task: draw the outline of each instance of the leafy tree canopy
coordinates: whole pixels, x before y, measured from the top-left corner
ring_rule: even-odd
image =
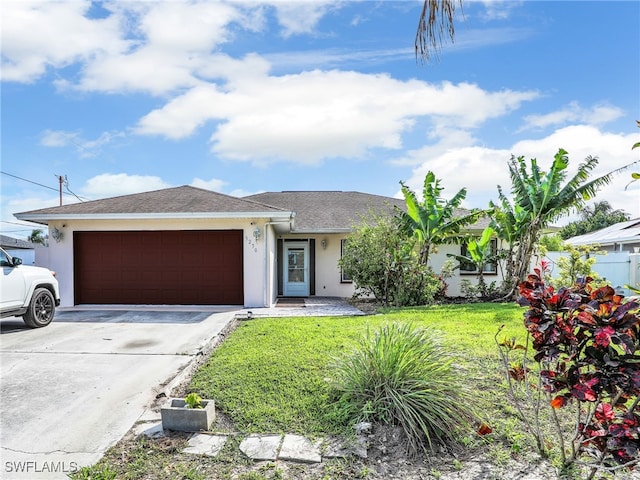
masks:
[[[618,209],[615,211],[605,199],[604,201],[595,202],[592,206],[585,206],[580,215],[581,219],[569,223],[559,231],[561,238],[565,240],[574,236],[581,235],[602,229],[620,222],[626,221],[630,219],[630,215],[626,212]]]

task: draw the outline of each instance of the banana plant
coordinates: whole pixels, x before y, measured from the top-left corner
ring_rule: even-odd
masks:
[[[492,240],[494,239],[496,232],[493,228],[489,226],[484,229],[479,239],[471,239],[467,244],[467,255],[462,255],[448,254],[449,257],[453,257],[461,263],[468,263],[473,264],[477,273],[479,291],[482,297],[487,297],[487,287],[484,278],[484,269],[486,265],[497,261],[497,254],[492,247]]]
[[[409,234],[414,234],[420,245],[420,260],[422,264],[428,265],[430,251],[437,245],[457,243],[465,240],[468,235],[464,232],[463,228],[476,222],[485,212],[477,209],[471,210],[460,209],[460,206],[465,198],[467,193],[465,188],[460,189],[451,199],[444,199],[441,194],[443,188],[433,172],[429,171],[425,177],[423,189],[423,200],[419,201],[415,193],[401,181],[400,183],[408,211],[401,213],[402,228]]]

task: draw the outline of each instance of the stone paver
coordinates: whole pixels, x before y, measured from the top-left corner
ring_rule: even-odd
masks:
[[[324,458],[345,458],[351,456],[367,458],[367,443],[365,439],[360,437],[354,441],[345,443],[345,439],[332,437],[314,442],[303,436],[292,434],[281,435],[271,434],[250,434],[240,442],[239,449],[249,458],[255,461],[274,461],[279,460],[300,463],[321,463]],[[219,454],[231,434],[219,434],[195,433],[190,437],[187,447],[182,451],[186,453],[206,455],[215,457]]]
[[[252,308],[244,309],[238,312],[237,317],[240,318],[289,317],[298,316],[302,317],[307,316],[357,316],[366,315],[362,311],[348,304],[343,298],[333,297],[309,297],[304,299],[306,305],[299,307],[282,307],[260,308]]]
[[[183,450],[186,453],[195,454],[199,454],[216,457],[227,442],[228,436],[216,434],[215,435],[205,434],[195,434],[188,440],[188,447]]]
[[[278,459],[281,460],[305,463],[320,463],[322,460],[318,444],[313,444],[308,438],[298,435],[288,434],[284,436]]]
[[[251,434],[242,441],[239,448],[248,457],[257,461],[262,461],[269,460],[273,461],[277,459],[282,439],[282,435],[263,435]]]

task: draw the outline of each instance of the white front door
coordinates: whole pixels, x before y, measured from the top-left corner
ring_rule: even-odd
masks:
[[[283,292],[285,296],[309,296],[309,272],[308,263],[309,247],[308,242],[284,242],[284,255],[285,259],[284,270],[284,287]]]

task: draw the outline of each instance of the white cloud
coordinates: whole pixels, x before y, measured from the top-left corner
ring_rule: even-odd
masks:
[[[59,195],[37,195],[24,192],[16,196],[2,196],[2,206],[1,210],[3,223],[7,222],[9,225],[2,225],[3,229],[10,229],[19,228],[15,223],[23,224],[26,222],[15,219],[14,213],[24,212],[43,208],[59,206]],[[75,201],[68,200],[65,196],[64,203],[75,203]]]
[[[129,42],[121,37],[119,18],[113,16],[103,19],[88,19],[85,15],[91,5],[90,1],[53,2],[20,0],[3,2],[1,26],[2,32],[2,81],[33,82],[46,71],[47,67],[59,68],[81,61],[86,61],[98,54],[104,55],[121,51],[129,46]]]
[[[560,126],[572,123],[582,123],[592,125],[603,125],[625,115],[621,108],[606,104],[599,104],[589,108],[584,108],[577,102],[571,102],[562,109],[543,115],[530,115],[524,117],[525,124],[519,131],[531,129],[541,129],[552,126]]]
[[[47,130],[43,132],[41,137],[40,144],[47,147],[64,147],[74,142],[78,139],[79,135],[77,132],[69,132],[58,130]]]
[[[402,147],[402,135],[413,128],[417,118],[431,116],[435,124],[433,131],[476,127],[488,119],[498,117],[518,108],[522,103],[537,98],[537,92],[506,90],[491,92],[469,83],[453,84],[448,82],[432,84],[416,80],[403,81],[384,76],[341,71],[314,71],[282,76],[267,76],[264,68],[262,72],[250,71],[230,79],[224,90],[213,85],[199,85],[142,118],[136,128],[136,133],[161,135],[174,139],[185,138],[209,120],[220,121],[211,137],[213,152],[222,158],[259,163],[286,161],[315,164],[332,157],[360,158],[373,148],[396,149]]]
[[[513,11],[521,6],[522,1],[517,1],[511,0],[507,1],[501,0],[486,0],[481,2],[485,8],[485,11],[479,15],[486,20],[504,20],[508,19]]]
[[[223,188],[228,182],[219,179],[213,178],[209,180],[205,180],[198,178],[194,178],[192,182],[191,181],[191,186],[217,192],[222,192]]]
[[[103,132],[98,138],[91,140],[83,139],[78,132],[70,132],[59,130],[46,130],[41,134],[40,144],[47,147],[60,148],[69,146],[73,146],[77,151],[81,158],[87,158],[96,156],[100,151],[103,146],[110,144],[115,140],[120,138],[124,138],[125,134],[121,132]]]
[[[7,1],[3,5],[2,28],[2,79],[30,83],[43,75],[49,67],[59,68],[75,64],[81,67],[78,79],[59,79],[53,83],[60,88],[114,93],[129,92],[143,92],[160,95],[197,85],[202,75],[206,75],[221,58],[219,54],[221,46],[234,39],[233,26],[256,32],[266,24],[265,11],[271,8],[282,28],[283,37],[312,32],[327,10],[338,8],[334,2],[322,1],[277,1],[268,3],[248,2],[172,1],[146,2],[106,2],[101,5],[107,16],[99,19],[88,17],[92,4],[88,1],[43,2],[43,1]]]
[[[199,71],[208,69],[220,59],[211,52],[229,40],[230,34],[228,28],[231,23],[243,18],[237,8],[222,2],[147,2],[134,16],[130,10],[124,10],[122,14],[134,25],[129,29],[140,36],[136,48],[114,54],[97,57],[85,66],[81,81],[75,86],[61,82],[57,85],[77,88],[87,91],[104,91],[108,92],[141,91],[156,95],[161,95],[179,88],[191,87],[199,83]]]
[[[190,90],[186,93],[173,99],[160,109],[152,111],[140,120],[134,130],[137,134],[148,135],[162,135],[171,139],[180,139],[190,136],[199,127],[207,121],[213,118],[213,112],[220,103],[226,102],[223,93],[219,92],[215,85],[202,85]]]
[[[326,13],[329,9],[337,7],[336,2],[332,1],[304,0],[296,0],[294,1],[278,1],[271,3],[276,10],[278,21],[282,28],[282,36],[286,38],[293,35],[313,32],[318,22]]]
[[[458,148],[450,148],[438,155],[430,158],[414,170],[411,178],[406,182],[416,193],[421,192],[426,172],[431,169],[446,189],[442,194],[448,199],[462,187],[467,187],[467,207],[486,208],[490,199],[497,200],[497,185],[501,185],[504,192],[508,193],[511,187],[507,164],[512,154],[516,156],[524,156],[526,160],[536,158],[541,169],[547,170],[560,147],[568,151],[570,163],[568,175],[573,175],[579,165],[589,156],[598,157],[599,163],[592,173],[593,178],[602,175],[638,159],[638,152],[630,150],[637,136],[608,133],[591,126],[577,125],[557,130],[546,137],[518,142],[508,149],[494,149],[469,145]],[[599,191],[597,198],[609,201],[613,208],[625,210],[634,217],[640,217],[640,185],[634,185],[625,191],[624,187],[630,181],[630,171],[637,171],[640,167],[614,175],[611,183]],[[411,157],[420,159],[422,151],[411,152]]]
[[[157,190],[171,187],[172,185],[166,182],[160,177],[148,175],[143,175],[115,174],[105,173],[90,178],[81,189],[82,195],[92,199],[98,199]]]

